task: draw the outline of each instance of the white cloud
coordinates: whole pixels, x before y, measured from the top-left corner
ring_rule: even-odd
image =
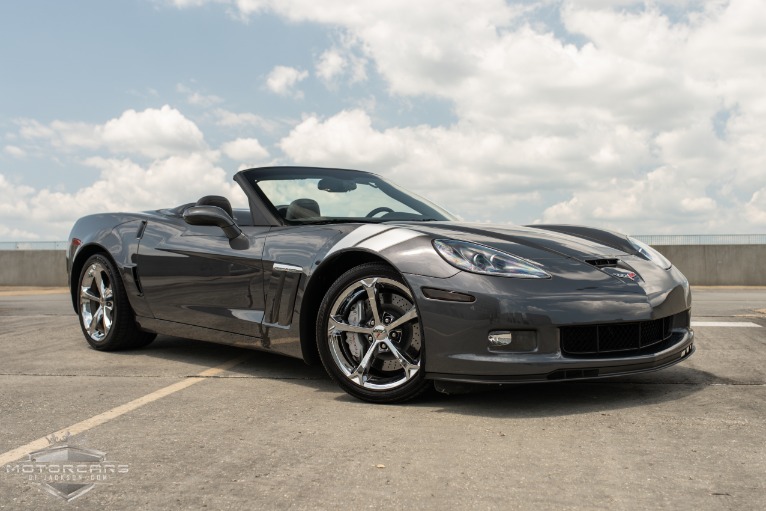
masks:
[[[223,102],[222,98],[218,96],[210,94],[204,94],[198,91],[194,90],[187,86],[179,83],[176,87],[176,90],[181,93],[186,95],[186,101],[192,105],[204,107],[209,107]]]
[[[102,139],[112,152],[119,153],[138,153],[152,158],[156,158],[179,154],[184,154],[205,149],[204,136],[195,123],[185,117],[177,110],[166,105],[158,109],[147,109],[141,112],[130,110],[125,111],[119,118],[110,120],[103,126]]]
[[[5,219],[19,218],[24,216],[29,212],[28,201],[29,197],[33,196],[34,190],[32,187],[12,183],[2,174],[0,174],[0,214]]]
[[[240,161],[255,162],[263,160],[269,157],[268,151],[261,145],[257,139],[253,138],[238,138],[238,139],[225,143],[221,146],[221,150],[225,155],[231,159]]]
[[[483,216],[467,197],[480,192],[491,204],[511,195],[539,190],[549,203],[540,202],[533,208],[510,210],[508,220],[575,222],[616,225],[625,230],[703,232],[741,230],[763,203],[751,193],[766,186],[766,95],[766,78],[761,63],[766,60],[766,12],[758,2],[734,1],[727,3],[696,3],[686,17],[670,20],[661,2],[652,8],[633,1],[628,11],[607,2],[564,2],[560,11],[564,28],[586,42],[578,46],[566,42],[533,12],[499,2],[457,2],[444,9],[422,1],[402,19],[400,2],[372,3],[324,2],[321,7],[307,2],[269,3],[269,8],[289,19],[339,25],[357,38],[395,95],[441,97],[453,103],[458,122],[450,127],[397,127],[379,131],[359,117],[343,112],[324,120],[311,116],[283,141],[280,147],[294,160],[370,165],[393,176],[410,172],[414,183],[431,182],[437,196],[479,220]],[[724,140],[713,130],[713,120],[721,110],[728,111]],[[441,190],[445,181],[457,190]]]
[[[10,228],[0,224],[0,239],[12,241],[33,241],[39,239],[39,235],[31,232],[15,228]]]
[[[22,138],[28,139],[51,138],[55,136],[55,133],[53,129],[35,120],[27,119],[22,119],[17,121],[20,126],[20,134]]]
[[[753,194],[750,201],[746,204],[745,209],[747,219],[755,225],[762,229],[766,228],[766,186],[757,191]]]
[[[99,126],[81,122],[71,122],[55,120],[47,125],[33,119],[20,119],[16,121],[19,126],[19,134],[22,139],[29,141],[42,141],[46,140],[55,148],[64,151],[81,148],[96,149],[103,144]]]
[[[242,113],[231,112],[224,109],[216,109],[214,112],[217,118],[217,124],[223,126],[241,126],[245,125],[256,126],[261,126],[268,121],[261,116],[251,113],[246,112]]]
[[[256,127],[270,133],[275,132],[279,127],[281,123],[250,112],[232,112],[221,108],[217,108],[212,112],[215,118],[215,122],[218,126],[227,127]]]
[[[195,153],[185,156],[174,156],[155,160],[147,165],[140,165],[128,159],[93,157],[86,160],[86,164],[100,171],[100,180],[93,185],[80,190],[74,194],[51,194],[66,200],[85,202],[87,209],[95,208],[107,211],[145,209],[171,206],[194,200],[203,195],[218,193],[229,196],[239,186],[228,180],[226,171],[217,165],[213,154]]]
[[[171,4],[179,8],[198,7],[208,3],[214,2],[219,3],[226,3],[222,0],[168,0]]]
[[[424,126],[375,130],[370,116],[360,109],[341,112],[327,119],[309,116],[280,142],[280,147],[290,160],[299,164],[359,168],[375,170],[439,202],[446,204],[464,217],[485,221],[498,221],[513,218],[514,209],[519,203],[533,201],[541,203],[541,192],[581,186],[582,174],[571,169],[572,162],[586,162],[590,181],[595,182],[607,179],[624,165],[623,159],[642,161],[642,154],[647,150],[646,143],[639,135],[624,126],[613,131],[597,130],[572,139],[558,136],[533,136],[507,141],[501,133],[475,129],[460,124],[449,128]]]
[[[367,54],[368,49],[364,41],[352,32],[347,31],[340,33],[339,44],[333,48],[338,52],[346,62],[344,69],[345,74],[348,76],[349,82],[353,84],[366,81],[368,79],[367,70],[368,61]]]
[[[172,156],[155,160],[145,166],[128,159],[92,157],[85,160],[85,164],[99,171],[99,177],[89,185],[71,193],[47,189],[36,190],[27,186],[13,186],[0,174],[0,214],[14,221],[20,228],[0,232],[0,238],[13,239],[19,238],[30,239],[41,237],[47,239],[65,239],[77,218],[90,214],[111,211],[136,211],[176,206],[183,203],[196,201],[199,197],[210,194],[219,194],[228,197],[236,207],[247,207],[247,202],[239,186],[227,178],[227,172],[215,163],[214,153],[197,153],[184,156]]]
[[[288,21],[324,25],[333,43],[324,50],[306,49],[318,56],[312,72],[329,86],[374,78],[365,97],[384,87],[377,99],[412,102],[436,99],[419,118],[428,119],[429,108],[449,108],[450,125],[401,123],[395,114],[382,118],[371,117],[372,108],[348,108],[360,102],[361,96],[343,96],[347,110],[307,114],[277,143],[285,159],[298,164],[364,168],[377,171],[443,203],[471,220],[490,221],[589,223],[637,233],[666,232],[726,232],[763,229],[766,224],[766,81],[766,11],[759,1],[710,2],[677,0],[651,2],[590,0],[513,4],[500,0],[412,1],[215,0],[243,20],[267,11]],[[62,151],[150,157],[155,161],[144,166],[122,158],[135,172],[170,172],[159,162],[196,155],[214,170],[216,153],[209,150],[199,127],[176,110],[168,107],[128,112],[102,125],[58,121],[49,123],[28,120],[19,122],[19,149],[47,140]],[[308,70],[277,65],[265,79],[268,91],[296,99],[311,92]],[[288,124],[251,113],[237,113],[217,108],[208,113],[218,126],[245,131],[254,126],[275,133]],[[220,147],[223,153],[257,156],[256,145],[232,141]],[[177,7],[195,7],[206,0],[171,0]]]
[[[326,83],[331,84],[336,77],[342,73],[347,65],[346,59],[335,49],[330,49],[321,54],[316,64],[316,75]]]
[[[364,46],[360,40],[352,34],[345,33],[340,36],[338,44],[326,50],[316,59],[315,68],[315,75],[331,90],[335,90],[340,82],[344,80],[351,84],[367,81],[367,67],[368,61],[364,54]]]
[[[716,208],[716,202],[709,197],[684,197],[680,202],[682,210],[688,213],[696,214],[697,213],[704,213],[714,211]]]
[[[391,165],[401,160],[403,147],[395,134],[377,132],[372,128],[370,116],[360,110],[343,111],[324,121],[315,116],[307,117],[289,135],[281,140],[280,146],[287,156],[297,162],[304,162],[309,165],[333,166],[337,165],[374,166]]]
[[[269,90],[277,94],[287,96],[292,96],[296,98],[303,98],[303,92],[296,89],[297,84],[308,77],[308,71],[298,69],[286,66],[275,66],[266,78],[266,85]]]
[[[206,149],[203,134],[194,122],[183,116],[178,110],[166,105],[158,109],[149,108],[139,112],[132,109],[124,111],[120,117],[112,119],[101,125],[56,120],[47,125],[42,124],[38,121],[25,119],[20,121],[20,135],[26,139],[47,139],[56,148],[63,150],[98,149],[104,147],[116,154],[135,154],[153,158],[158,158],[178,154],[185,154]]]
[[[0,230],[0,239],[64,239],[76,219],[88,214],[109,211],[137,211],[171,206],[193,201],[204,195],[217,194],[229,197],[235,206],[246,207],[247,202],[240,188],[229,177],[229,173],[218,165],[219,152],[209,150],[198,127],[175,109],[165,106],[159,109],[128,110],[118,117],[101,124],[55,121],[46,125],[34,120],[20,120],[19,133],[23,139],[33,142],[48,140],[53,147],[74,153],[76,160],[98,173],[88,184],[72,192],[61,191],[55,187],[38,189],[13,183],[0,173],[0,215],[13,224]],[[226,147],[232,153],[257,155],[255,139],[242,139]],[[106,157],[97,153],[102,149],[131,156],[123,157]],[[133,155],[149,159],[144,163],[134,161]]]
[[[546,223],[576,223],[606,226],[613,229],[640,234],[684,232],[688,233],[727,232],[737,231],[731,210],[720,208],[712,198],[705,196],[705,182],[693,177],[682,169],[662,167],[643,177],[631,179],[616,179],[595,183],[590,189],[578,191],[569,199],[549,207],[543,212],[541,222]],[[636,232],[636,226],[640,226],[640,231]]]
[[[22,158],[26,156],[26,151],[18,146],[12,145],[6,145],[4,148],[4,152],[9,155],[16,158]]]

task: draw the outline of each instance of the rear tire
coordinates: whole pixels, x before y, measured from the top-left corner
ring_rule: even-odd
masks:
[[[432,386],[430,381],[425,379],[425,346],[416,304],[409,288],[398,272],[385,264],[369,263],[355,267],[343,274],[328,290],[320,306],[316,328],[319,355],[328,374],[346,392],[359,399],[377,403],[393,403],[407,401],[419,395]]]
[[[157,334],[142,331],[137,324],[121,279],[112,262],[103,254],[97,254],[90,257],[84,265],[78,280],[77,297],[79,322],[86,340],[92,348],[101,351],[112,351],[139,348],[150,344]]]

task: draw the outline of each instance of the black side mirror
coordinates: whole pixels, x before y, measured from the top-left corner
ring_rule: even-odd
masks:
[[[183,218],[185,222],[191,225],[202,225],[217,226],[222,229],[224,233],[230,241],[231,248],[240,249],[249,248],[249,243],[239,227],[231,216],[220,207],[203,205],[204,206],[193,206],[186,209],[183,214]]]

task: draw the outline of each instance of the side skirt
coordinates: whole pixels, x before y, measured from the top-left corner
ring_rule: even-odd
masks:
[[[234,333],[187,324],[138,316],[136,320],[141,329],[154,333],[177,337],[228,345],[281,354],[303,359],[299,355],[276,349],[271,345],[268,339]]]

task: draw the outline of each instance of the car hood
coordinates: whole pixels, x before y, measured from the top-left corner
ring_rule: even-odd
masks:
[[[619,258],[630,255],[625,251],[587,239],[554,231],[524,226],[479,224],[452,222],[434,222],[426,224],[422,223],[416,224],[412,223],[402,224],[400,226],[438,238],[442,237],[483,244],[530,260],[541,261],[553,259],[570,258],[582,261],[605,258]]]
[[[428,236],[434,239],[447,238],[478,243],[542,264],[545,271],[556,278],[588,283],[589,288],[598,287],[618,292],[644,294],[651,298],[667,294],[684,277],[674,269],[665,270],[631,251],[626,251],[627,239],[622,235],[607,231],[569,226],[551,226],[547,228],[507,225],[476,224],[453,222],[414,223],[396,225]],[[584,237],[563,233],[552,228],[560,229],[569,228],[582,231]],[[607,244],[600,243],[592,238],[608,239]],[[605,259],[617,259],[613,261],[600,261]]]

